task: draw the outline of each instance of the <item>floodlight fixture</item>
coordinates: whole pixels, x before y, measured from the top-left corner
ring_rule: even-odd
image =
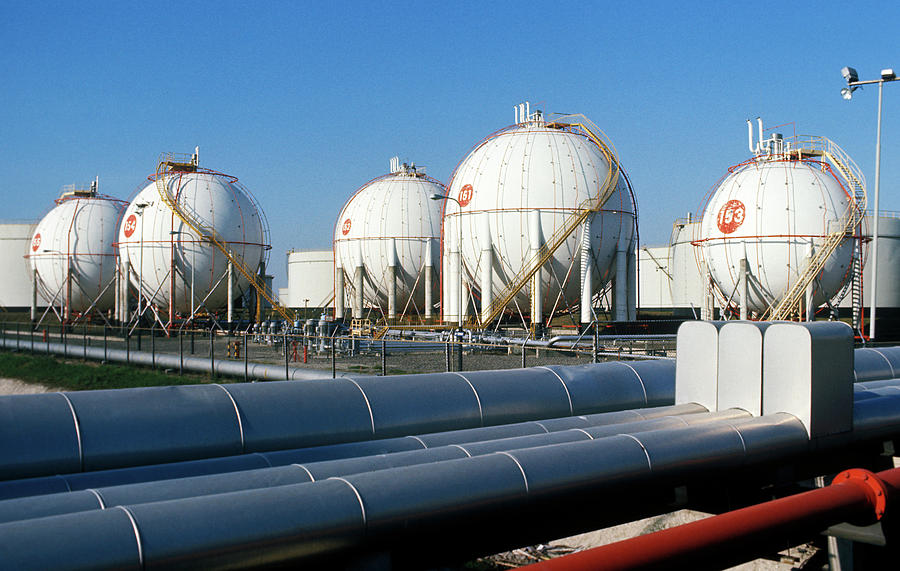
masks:
[[[892,81],[896,79],[896,76],[893,69],[889,68],[881,70],[881,76],[882,80]]]
[[[846,100],[851,100],[852,98],[852,94],[856,89],[856,87],[846,87],[841,89],[841,93],[842,97]]]
[[[858,74],[855,68],[849,67],[844,67],[841,71],[843,77],[848,83],[852,83],[858,81]]]

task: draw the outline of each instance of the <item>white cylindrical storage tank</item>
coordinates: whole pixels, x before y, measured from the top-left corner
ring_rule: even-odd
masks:
[[[188,164],[182,164],[150,177],[150,181],[134,198],[126,209],[119,234],[120,255],[131,269],[130,282],[139,289],[144,305],[148,302],[161,309],[187,315],[198,310],[214,311],[224,308],[228,302],[228,261],[226,255],[207,237],[214,234],[219,243],[225,246],[250,274],[257,274],[270,248],[267,242],[268,230],[263,214],[250,194],[234,177]],[[235,267],[232,272],[234,281],[233,296],[238,297],[251,287],[249,281]],[[183,215],[193,222],[190,226],[166,204],[159,194],[163,183]]]
[[[507,309],[529,313],[531,307],[539,307],[541,315],[531,316],[532,323],[541,323],[554,312],[569,310],[580,305],[582,287],[590,267],[588,286],[596,293],[616,278],[617,254],[624,260],[625,272],[633,276],[634,268],[627,262],[635,246],[635,202],[629,183],[620,168],[611,169],[610,160],[617,162],[615,155],[596,133],[579,124],[545,122],[540,112],[526,114],[523,105],[521,114],[517,112],[517,123],[490,136],[475,147],[458,165],[450,182],[444,220],[444,255],[453,250],[447,246],[461,239],[464,277],[471,289],[480,291],[484,282],[482,256],[492,255],[492,297],[498,305],[502,302],[502,294],[514,288],[534,265],[533,258],[548,247],[556,237],[567,236],[549,259],[506,305]],[[573,224],[579,211],[605,193],[609,196],[600,208],[566,234],[565,229]],[[581,251],[592,253],[587,265],[581,263]],[[590,233],[589,247],[582,241],[585,228]],[[454,321],[455,307],[450,303],[449,320]],[[541,299],[530,299],[535,285]],[[629,313],[615,318],[626,319],[633,317],[633,308]],[[482,243],[490,240],[490,250]]]
[[[56,206],[35,226],[28,254],[31,269],[36,272],[39,297],[49,304],[61,307],[66,317],[92,308],[101,311],[111,309],[115,299],[115,288],[112,284],[116,267],[115,245],[117,227],[126,202],[96,193],[96,185],[87,190],[67,187],[56,202]]]
[[[309,308],[322,309],[331,303],[333,292],[333,277],[334,255],[332,250],[298,251],[291,250],[287,254],[287,297],[281,301],[285,305],[294,309],[304,309]]]
[[[401,164],[396,159],[392,161],[392,172],[368,182],[356,191],[342,208],[335,227],[333,246],[337,280],[343,279],[343,291],[352,305],[358,305],[358,287],[361,271],[363,304],[376,310],[375,318],[415,319],[426,315],[425,298],[436,298],[433,293],[438,284],[429,282],[426,278],[437,272],[426,272],[426,266],[439,260],[439,248],[442,202],[430,199],[432,194],[445,195],[443,184],[418,171],[414,165]],[[430,287],[431,295],[425,296]]]
[[[774,307],[799,279],[830,234],[844,230],[849,210],[855,204],[843,185],[823,161],[788,152],[777,134],[765,144],[769,151],[729,169],[730,173],[719,185],[705,208],[697,241],[711,278],[722,296],[734,306],[741,306],[741,259],[747,260],[747,309],[760,316],[770,307]],[[812,305],[817,306],[831,299],[841,288],[852,260],[852,240],[846,238],[827,260],[823,269],[813,283]]]
[[[38,221],[0,221],[0,268],[5,269],[0,275],[0,307],[7,309],[17,308],[21,309],[28,308],[32,302],[32,279],[33,273],[28,257],[30,251],[35,229]],[[41,306],[47,305],[42,302]]]

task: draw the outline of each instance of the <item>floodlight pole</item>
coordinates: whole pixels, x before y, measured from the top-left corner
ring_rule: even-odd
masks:
[[[891,69],[882,70],[882,77],[876,80],[860,81],[856,80],[854,69],[852,78],[845,75],[850,90],[843,92],[844,98],[850,100],[855,89],[862,85],[877,83],[879,88],[878,97],[876,143],[875,178],[875,199],[873,217],[873,237],[872,256],[873,262],[871,277],[871,292],[869,334],[869,340],[875,340],[875,323],[877,303],[877,297],[878,242],[879,234],[878,230],[880,213],[879,203],[880,193],[880,166],[883,86],[885,82],[894,81],[898,79]]]

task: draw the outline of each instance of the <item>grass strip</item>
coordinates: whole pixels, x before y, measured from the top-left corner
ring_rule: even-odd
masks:
[[[1,351],[0,356],[0,377],[16,379],[28,383],[34,383],[65,390],[88,390],[198,384],[209,382],[209,378],[199,375],[188,375],[168,374],[162,371],[134,366],[127,366],[104,363],[84,362],[44,355],[32,355]]]

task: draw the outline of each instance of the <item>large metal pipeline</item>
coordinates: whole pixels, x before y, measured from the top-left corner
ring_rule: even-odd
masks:
[[[555,431],[634,422],[676,414],[691,414],[707,410],[699,404],[680,405],[639,409],[494,426],[331,445],[220,457],[207,459],[58,475],[0,482],[0,500],[135,483],[210,475],[279,466],[353,458],[427,449],[442,446],[542,434]],[[893,379],[854,384],[854,400],[895,394],[900,389],[900,379]]]
[[[775,463],[786,465],[802,457],[834,455],[836,451],[855,448],[877,435],[900,433],[900,397],[875,397],[856,402],[854,429],[840,440],[810,441],[805,426],[793,416],[781,413],[756,418],[606,437],[330,478],[319,481],[34,519],[0,525],[0,558],[13,569],[136,568],[223,568],[294,562],[358,549],[401,550],[417,544],[440,545],[450,551],[469,542],[501,550],[512,537],[526,542],[537,531],[548,534],[557,525],[569,533],[568,521],[557,521],[543,516],[565,510],[576,520],[588,500],[616,504],[624,489],[636,486],[669,486]],[[627,515],[590,511],[592,521]],[[54,550],[46,549],[48,538],[53,538]],[[879,420],[887,420],[887,425],[875,427]]]
[[[750,417],[749,413],[738,409],[711,413],[698,411],[699,405],[691,405],[680,410],[691,411],[683,415],[664,415],[665,409],[658,409],[643,420],[631,419],[623,423],[608,424],[611,419],[602,417],[617,414],[595,415],[578,423],[545,421],[547,432],[531,433],[527,424],[518,425],[519,434],[497,439],[468,441],[378,455],[311,462],[286,463],[275,467],[113,486],[98,486],[87,489],[0,501],[0,523],[95,509],[105,509],[121,505],[130,505],[305,482],[396,467],[423,464],[444,460],[477,456],[497,452],[568,442],[574,442],[621,434],[628,434]],[[462,434],[440,433],[437,441],[467,439]],[[429,435],[423,435],[422,443],[429,441]],[[575,423],[579,428],[565,428]]]
[[[248,384],[182,386],[0,397],[0,480],[226,456],[263,451],[384,438],[416,433],[503,424],[524,420],[671,404],[674,396],[674,363],[670,361],[617,362],[567,367],[554,366],[509,370],[316,380],[301,383],[279,382]],[[870,379],[900,371],[900,348],[858,349],[857,379]],[[76,356],[83,348],[69,347],[69,353]],[[3,339],[7,346],[17,340]]]
[[[584,415],[503,425],[366,441],[213,458],[198,460],[48,476],[0,482],[0,500],[145,482],[210,475],[279,466],[367,457],[446,446],[550,433],[565,430],[631,423],[669,416],[707,412],[704,407],[692,403],[687,404]]]
[[[41,341],[34,344],[36,354],[54,354],[72,357],[156,367],[199,373],[212,374],[214,368],[217,375],[243,378],[245,374],[244,362],[232,360],[185,356],[161,352],[157,353],[142,351],[119,349]],[[246,372],[247,378],[265,380],[299,380],[332,379],[332,373],[319,370],[278,365],[248,362]],[[29,350],[31,346],[30,342],[13,338],[0,338],[0,346],[8,349]]]
[[[674,362],[656,361],[488,371],[244,384],[181,386],[4,396],[0,398],[0,480],[160,463],[403,436],[417,433],[481,427],[539,419],[672,404]]]

